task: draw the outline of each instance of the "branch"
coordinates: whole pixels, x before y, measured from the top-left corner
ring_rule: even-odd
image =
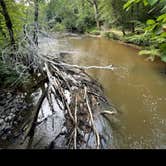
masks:
[[[74,135],[74,149],[77,149],[77,96],[76,94],[75,103],[75,113],[74,118],[75,116],[75,122]]]
[[[87,88],[85,85],[84,89],[85,93],[85,98],[88,109],[90,116],[91,121],[94,132],[96,136],[97,148],[98,150],[100,147],[100,137],[97,130],[95,126],[93,117],[90,105],[89,104],[89,100],[87,94]]]
[[[35,130],[37,123],[38,116],[43,102],[46,96],[48,89],[49,88],[45,89],[41,97],[40,98],[38,103],[36,107],[36,112],[33,120],[32,125],[27,136],[30,136],[30,139],[28,144],[28,148],[31,148],[32,144],[35,131]]]

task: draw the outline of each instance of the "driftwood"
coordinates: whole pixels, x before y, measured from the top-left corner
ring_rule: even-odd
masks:
[[[63,109],[65,116],[65,125],[67,129],[65,134],[66,140],[66,148],[71,148],[76,149],[82,147],[81,143],[86,141],[83,135],[89,132],[89,137],[91,137],[92,132],[95,136],[96,141],[96,146],[92,147],[97,149],[102,148],[100,135],[101,135],[97,129],[94,120],[101,114],[108,114],[112,115],[115,114],[115,111],[103,111],[102,104],[110,105],[103,93],[101,85],[99,84],[81,69],[65,65],[59,65],[62,63],[57,61],[57,60],[53,63],[49,60],[43,64],[46,66],[44,68],[45,74],[48,78],[47,86],[48,84],[47,90],[48,89],[46,96],[49,102],[49,103],[53,116],[56,111],[53,106],[54,101],[60,101],[63,105]],[[70,95],[70,102],[68,102],[68,99],[65,94],[65,91],[68,91]],[[44,123],[48,120],[46,117],[43,121],[38,123],[39,124]],[[32,145],[32,141],[33,133],[30,138],[31,142],[29,145]],[[32,123],[37,125],[37,119]],[[36,118],[39,112],[40,111],[36,111]],[[57,135],[54,141],[59,137]],[[59,136],[63,135],[61,132]],[[51,96],[53,95],[55,100]],[[41,101],[40,104],[42,106]],[[34,125],[33,130],[34,132]]]
[[[44,87],[43,94],[40,99],[37,105],[34,113],[34,117],[30,126],[28,133],[29,142],[28,144],[28,148],[33,148],[33,140],[35,132],[36,127],[47,121],[47,119],[54,115],[58,111],[54,107],[55,101],[63,112],[65,117],[64,127],[65,125],[66,130],[59,133],[53,141],[56,145],[56,140],[64,136],[65,138],[65,144],[64,148],[70,148],[74,149],[81,148],[103,148],[101,139],[105,136],[100,134],[102,133],[97,129],[96,122],[100,120],[101,116],[107,114],[112,115],[116,113],[116,110],[111,111],[102,109],[104,105],[110,106],[108,101],[103,92],[102,86],[98,83],[86,73],[85,73],[84,69],[96,68],[113,70],[113,66],[111,65],[103,67],[97,66],[88,66],[90,67],[74,65],[67,64],[55,58],[51,58],[50,56],[39,53],[38,49],[33,42],[32,38],[31,38],[26,34],[25,38],[28,42],[23,40],[23,42],[26,42],[23,47],[21,43],[16,54],[16,59],[14,60],[7,56],[7,52],[5,49],[2,54],[3,60],[6,61],[11,60],[11,64],[22,63],[27,66],[26,70],[33,69],[33,73],[40,73],[42,77],[46,80],[40,87]],[[38,117],[39,113],[42,109],[43,103],[46,98],[48,102],[50,110],[52,111],[52,115],[45,117],[42,121],[38,122]],[[93,136],[95,141],[95,146],[89,147],[88,142]],[[66,96],[65,92],[68,92],[69,96]],[[30,50],[28,53],[26,49]],[[54,122],[53,123],[53,127],[55,127]],[[47,85],[45,88],[45,83]],[[26,54],[23,52],[26,51]]]

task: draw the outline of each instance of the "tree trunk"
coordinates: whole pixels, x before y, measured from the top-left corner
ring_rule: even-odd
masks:
[[[124,37],[126,34],[125,29],[126,28],[122,27],[122,32]]]
[[[134,20],[134,7],[132,5],[131,9],[131,13],[132,21],[135,21]],[[131,32],[134,33],[135,33],[135,26],[134,22],[132,22],[131,25]]]
[[[34,12],[34,32],[33,39],[34,43],[38,46],[38,23],[39,9],[39,5],[38,0],[35,0],[34,3],[35,7]]]
[[[6,4],[4,0],[0,0],[0,4],[2,8],[2,13],[5,19],[6,26],[8,30],[10,39],[10,42],[12,46],[15,44],[14,34],[13,30],[13,26],[11,20],[11,19],[7,10]]]
[[[99,14],[98,3],[97,1],[99,0],[86,0],[93,6],[94,10],[95,18],[97,29],[100,29]]]
[[[97,0],[93,0],[93,4],[95,15],[95,17],[97,29],[100,29],[99,14],[98,5],[97,3]]]

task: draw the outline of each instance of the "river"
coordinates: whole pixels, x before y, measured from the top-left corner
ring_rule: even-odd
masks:
[[[71,51],[65,57],[68,63],[86,66],[91,65],[104,66],[112,64],[115,68],[114,70],[94,69],[86,70],[90,75],[102,84],[106,95],[119,111],[115,118],[109,117],[112,121],[114,144],[116,148],[125,149],[153,149],[166,148],[166,88],[165,90],[166,76],[164,73],[165,69],[165,65],[160,62],[148,62],[145,57],[138,56],[138,50],[134,48],[121,44],[115,41],[111,41],[103,38],[97,38],[87,37],[83,37],[67,37],[59,41],[60,49],[64,51]]]

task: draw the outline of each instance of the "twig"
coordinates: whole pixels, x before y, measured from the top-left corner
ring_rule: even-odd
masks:
[[[107,102],[107,100],[103,97],[102,96],[97,94],[97,93],[89,91],[86,92],[90,94],[91,94],[101,99],[102,101]]]
[[[35,131],[37,119],[38,119],[38,115],[43,102],[46,96],[48,89],[49,88],[45,89],[40,99],[39,100],[39,101],[36,107],[36,111],[33,121],[32,125],[27,136],[30,136],[30,139],[28,144],[28,148],[30,148],[32,144]]]
[[[51,85],[49,86],[51,86],[54,93],[56,93],[55,89],[53,87],[55,86],[61,96],[61,97],[63,101],[63,105],[64,103],[69,113],[69,115],[73,122],[75,123],[75,121],[70,109],[70,108],[67,102],[65,101],[66,99],[64,101],[65,96],[58,80],[57,80],[52,76],[50,71],[49,71],[47,63],[45,63],[45,66],[46,70],[49,80],[49,81]]]
[[[95,126],[93,117],[90,105],[89,104],[89,100],[87,94],[87,87],[86,86],[84,87],[85,95],[86,102],[90,116],[91,121],[94,132],[96,136],[97,148],[98,150],[100,147],[100,138],[97,130]]]
[[[75,115],[74,113],[75,117],[75,122],[74,135],[74,149],[77,149],[77,96],[76,94],[75,103]]]
[[[112,111],[103,111],[99,113],[102,114],[106,114],[113,115],[117,113],[113,111]]]
[[[57,63],[51,60],[48,59],[48,58],[44,60],[47,60],[45,61],[51,62],[51,63],[56,65],[59,66],[65,66],[74,68],[85,69],[101,69],[110,70],[114,70],[115,68],[115,66],[114,68],[112,64],[107,66],[86,66],[74,65],[61,62],[62,63]]]

